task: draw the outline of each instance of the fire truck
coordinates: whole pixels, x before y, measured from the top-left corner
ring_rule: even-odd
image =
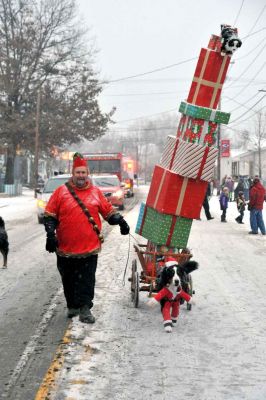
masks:
[[[134,162],[131,158],[123,156],[123,153],[83,153],[84,160],[87,160],[89,168],[91,174],[114,174],[118,176],[119,180],[125,184],[124,190],[127,197],[131,197],[134,196],[133,186],[134,170],[135,167]]]

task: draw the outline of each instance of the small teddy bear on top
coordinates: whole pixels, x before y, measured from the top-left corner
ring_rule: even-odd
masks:
[[[164,322],[163,322],[165,331],[169,333],[172,332],[172,328],[176,323],[179,315],[180,299],[183,299],[191,305],[192,297],[186,292],[182,289],[180,276],[177,274],[178,266],[177,260],[169,256],[161,272],[159,280],[159,287],[162,287],[157,294],[153,298],[148,301],[148,306],[153,307],[156,303],[160,302],[161,306],[161,310],[163,317]],[[194,261],[189,261],[186,263],[190,272],[198,268],[198,263]]]
[[[235,51],[242,46],[242,42],[238,37],[237,29],[232,27],[229,25],[221,25],[221,44],[222,42],[221,50],[221,54],[222,56],[227,55],[232,56]]]

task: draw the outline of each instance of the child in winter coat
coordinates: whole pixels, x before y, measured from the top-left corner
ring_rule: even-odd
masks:
[[[226,212],[228,207],[229,195],[229,191],[227,187],[224,187],[220,196],[220,200],[219,198],[220,203],[220,207],[222,211],[221,220],[221,222],[227,222],[226,219]]]
[[[243,191],[239,191],[238,195],[236,199],[237,208],[239,212],[240,215],[235,219],[237,223],[243,224],[244,223],[243,220],[245,208],[246,204],[244,195]]]

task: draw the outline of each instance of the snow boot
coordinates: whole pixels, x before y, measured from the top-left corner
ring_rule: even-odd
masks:
[[[79,315],[80,309],[78,308],[68,308],[67,313],[67,317],[70,318],[74,317],[78,315]]]
[[[84,323],[93,323],[95,322],[95,318],[92,314],[90,309],[88,305],[85,305],[81,307],[80,310],[79,320]]]

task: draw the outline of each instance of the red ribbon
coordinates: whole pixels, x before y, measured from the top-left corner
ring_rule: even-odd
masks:
[[[198,177],[196,179],[200,178],[202,174],[203,169],[208,156],[209,151],[209,147],[206,147],[204,153],[201,163],[197,176]]]

